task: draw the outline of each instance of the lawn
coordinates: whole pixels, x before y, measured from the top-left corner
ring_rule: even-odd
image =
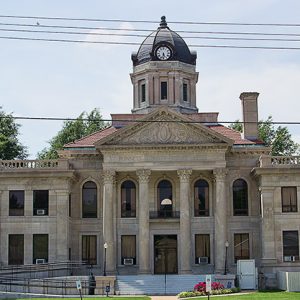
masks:
[[[145,296],[132,296],[128,297],[114,296],[108,296],[110,297],[103,296],[99,296],[97,297],[88,297],[86,298],[84,297],[81,299],[86,300],[98,300],[103,298],[103,300],[105,299],[109,299],[114,298],[120,300],[128,300],[132,299],[137,300],[149,300],[152,298]],[[56,297],[58,298],[32,298],[30,299],[37,300],[57,300],[61,299],[68,300],[80,300],[80,297],[75,298],[71,298],[63,297],[65,298],[60,298]],[[11,299],[6,299],[9,300],[27,300],[31,298],[9,298]]]
[[[264,292],[256,292],[244,295],[232,295],[220,298],[218,299],[227,300],[247,300],[254,299],[252,300],[261,299],[268,299],[277,300],[275,299],[286,300],[298,299],[300,300],[300,291],[299,293],[295,292],[287,292],[279,291],[281,292],[275,291],[268,291]],[[196,298],[191,298],[194,299],[204,299],[208,297],[198,297]],[[219,296],[217,296],[210,296],[210,298],[215,298]]]

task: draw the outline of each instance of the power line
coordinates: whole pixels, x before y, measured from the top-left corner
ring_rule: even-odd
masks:
[[[158,21],[148,20],[139,20],[117,19],[105,19],[83,18],[59,17],[32,16],[27,16],[5,15],[0,15],[0,18],[24,19],[47,20],[73,21],[101,22],[115,22],[122,23],[126,22],[133,23],[153,23],[157,25]],[[199,25],[218,25],[241,26],[269,26],[290,27],[300,27],[300,24],[294,23],[257,23],[235,22],[207,22],[185,21],[168,21],[168,23],[173,24]]]
[[[110,122],[114,121],[116,122],[139,123],[137,122],[144,123],[158,123],[162,122],[171,123],[195,123],[212,125],[221,124],[234,124],[232,123],[241,124],[255,124],[258,122],[245,122],[236,120],[232,121],[219,121],[215,122],[197,121],[191,120],[187,121],[171,120],[143,120],[135,119],[137,120],[119,119],[105,119],[97,120],[99,119],[81,118],[74,118],[42,117],[30,117],[14,116],[9,115],[5,116],[0,116],[0,119],[7,119],[24,120],[47,121],[75,121],[80,120],[84,121],[97,122],[101,121],[106,122]],[[300,121],[260,121],[257,123],[262,124],[287,125],[300,125]]]
[[[38,38],[20,37],[4,36],[0,36],[0,39],[16,40],[31,41],[57,42],[66,43],[98,44],[121,45],[136,45],[140,46],[142,44],[139,42],[127,42],[105,41],[88,41],[82,40],[60,39]],[[252,46],[248,46],[226,45],[206,45],[192,44],[187,45],[190,47],[201,48],[217,48],[246,49],[269,50],[300,50],[300,47],[284,47]]]
[[[139,34],[115,33],[108,33],[90,32],[86,32],[64,31],[58,31],[42,30],[38,30],[16,29],[6,29],[0,28],[0,31],[6,32],[39,33],[56,34],[79,35],[86,35],[103,36],[107,36],[130,37],[142,37],[144,38],[148,36],[146,35]],[[197,36],[182,36],[182,38],[187,39],[200,39],[223,40],[246,41],[276,41],[283,42],[281,41],[294,42],[300,42],[300,39],[293,39],[271,38],[251,38],[229,37],[219,37]]]
[[[73,29],[88,30],[98,30],[117,31],[148,32],[152,32],[155,30],[151,29],[142,29],[122,28],[100,27],[77,26],[52,25],[34,24],[11,23],[0,23],[0,26],[9,26],[24,27],[47,28]],[[274,36],[300,36],[300,33],[273,33],[251,32],[239,32],[217,31],[202,31],[182,30],[176,30],[177,33],[201,34],[205,34],[238,35],[251,35]]]

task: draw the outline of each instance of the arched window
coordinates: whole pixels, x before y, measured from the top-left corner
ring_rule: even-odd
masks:
[[[97,187],[95,183],[91,181],[87,181],[83,186],[82,191],[82,217],[85,218],[97,218]]]
[[[242,179],[238,179],[234,181],[233,186],[233,214],[236,216],[244,216],[248,215],[248,191],[247,182]]]
[[[201,179],[197,181],[196,181],[194,185],[194,215],[195,217],[204,216],[209,216],[209,186],[206,180]]]
[[[121,188],[121,217],[136,217],[136,187],[133,181],[127,180],[122,183]]]
[[[163,181],[160,181],[157,188],[158,210],[160,216],[165,217],[171,217],[172,215],[172,185],[170,181],[166,180],[161,180]]]

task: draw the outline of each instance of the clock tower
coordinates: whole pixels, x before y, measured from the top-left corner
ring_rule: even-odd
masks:
[[[197,113],[198,109],[196,106],[196,84],[198,80],[198,72],[196,72],[196,60],[197,56],[196,52],[191,52],[183,39],[175,32],[171,30],[167,25],[164,15],[161,19],[160,25],[157,30],[151,33],[142,43],[137,53],[132,53],[133,69],[131,75],[131,79],[133,86],[133,106],[132,113],[144,114],[150,112],[156,108],[163,105],[182,113]]]

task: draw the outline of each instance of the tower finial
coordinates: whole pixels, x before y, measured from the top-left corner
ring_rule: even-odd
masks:
[[[164,16],[161,17],[160,28],[166,28],[167,26],[166,17]]]

